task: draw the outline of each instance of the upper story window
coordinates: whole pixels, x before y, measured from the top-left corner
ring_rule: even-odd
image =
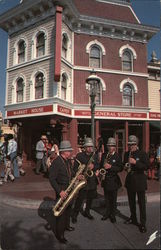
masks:
[[[45,53],[45,34],[42,32],[38,34],[36,40],[36,57],[39,57],[44,55]]]
[[[134,106],[134,91],[132,86],[128,83],[124,85],[123,90],[123,97],[122,95],[123,99],[123,105],[126,106]]]
[[[23,40],[19,42],[18,45],[18,63],[21,63],[25,61],[25,43]]]
[[[35,78],[35,99],[40,99],[44,97],[44,77],[43,73],[38,73]]]
[[[27,39],[25,37],[21,38],[23,37],[19,38],[19,36],[15,43],[13,49],[13,65],[22,63],[26,61],[27,59],[27,52],[26,54],[27,48]]]
[[[106,55],[106,52],[104,47],[102,43],[101,43],[95,39],[95,40],[90,41],[86,46],[86,53],[90,54],[89,55],[89,67],[95,68],[99,68],[102,67],[102,60],[104,55]]]
[[[22,102],[23,102],[24,91],[24,87],[23,80],[24,79],[20,78],[17,80],[16,89],[16,97],[17,103]]]
[[[66,34],[64,33],[63,32],[62,41],[62,55],[65,59],[67,57],[68,43],[68,38]]]
[[[101,49],[98,47],[100,46],[94,45],[91,47],[90,53],[89,64],[90,67],[96,68],[100,68],[101,66],[101,57],[102,59],[101,53]]]
[[[134,49],[134,48],[127,44],[127,45],[122,46],[119,51],[119,55],[121,59],[122,65],[122,71],[127,71],[132,72],[134,69],[134,59],[138,58],[137,57],[136,53]]]
[[[125,71],[132,71],[132,62],[133,58],[131,52],[127,50],[126,49],[123,53],[122,60],[122,70]]]
[[[68,99],[67,98],[67,78],[65,74],[62,74],[61,87],[61,98],[64,100]]]
[[[97,94],[95,98],[95,101],[96,105],[101,105],[102,101],[102,90],[101,85],[99,85],[97,90]]]

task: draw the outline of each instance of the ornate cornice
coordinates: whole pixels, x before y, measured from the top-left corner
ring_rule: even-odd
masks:
[[[129,23],[90,16],[80,15],[72,0],[51,0],[47,1],[43,0],[27,0],[29,1],[24,1],[19,5],[0,16],[0,27],[6,31],[10,34],[17,32],[31,26],[31,25],[55,15],[55,6],[59,5],[63,7],[63,20],[68,26],[71,30],[77,33],[89,34],[94,35],[103,36],[117,39],[121,39],[146,43],[154,35],[160,30],[159,28],[145,25]],[[116,4],[118,2],[122,4],[127,4],[129,5],[128,1],[123,1],[115,0]],[[110,1],[105,2],[111,2]]]

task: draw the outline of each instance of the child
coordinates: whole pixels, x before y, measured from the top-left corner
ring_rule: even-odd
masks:
[[[22,155],[22,153],[18,153],[17,156],[17,162],[19,170],[20,175],[23,176],[26,174],[24,169],[22,167],[23,160]]]

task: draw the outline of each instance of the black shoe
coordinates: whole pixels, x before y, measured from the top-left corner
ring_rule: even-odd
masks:
[[[55,235],[57,239],[60,243],[66,244],[68,242],[67,239],[62,236],[59,236]]]
[[[84,211],[82,214],[83,216],[89,218],[87,219],[93,220],[95,218],[88,212]]]
[[[65,229],[68,231],[74,231],[75,229],[76,228],[70,226]]]
[[[116,219],[115,216],[110,216],[110,219],[111,223],[116,223]]]
[[[72,222],[73,224],[77,223],[77,217],[75,216],[72,217]]]
[[[104,215],[101,219],[102,220],[106,220],[110,217],[108,215]]]
[[[37,172],[34,174],[39,175],[40,175],[40,172]]]
[[[130,218],[128,219],[123,223],[126,224],[132,224],[138,226],[139,226],[139,223],[135,220],[133,220]]]
[[[143,233],[147,232],[147,230],[145,226],[141,225],[139,227],[140,232]]]

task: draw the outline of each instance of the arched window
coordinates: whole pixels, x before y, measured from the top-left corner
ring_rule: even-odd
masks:
[[[125,50],[123,53],[122,58],[122,70],[125,71],[132,71],[132,67],[133,57],[130,51],[129,50]]]
[[[97,94],[95,98],[95,101],[96,105],[101,105],[102,101],[102,89],[100,84],[97,89]]]
[[[64,100],[68,99],[67,98],[67,78],[65,74],[62,74],[61,87],[61,98]]]
[[[16,97],[17,103],[22,102],[23,102],[24,90],[24,89],[23,85],[24,87],[23,80],[24,79],[20,78],[17,80],[16,87]]]
[[[44,77],[43,73],[38,73],[36,77],[35,78],[35,99],[40,99],[44,97]]]
[[[18,63],[21,63],[25,61],[25,43],[22,39],[18,44]]]
[[[134,90],[132,86],[128,83],[124,85],[123,90],[123,105],[126,106],[134,106]]]
[[[62,55],[65,59],[67,57],[68,43],[68,38],[66,34],[64,33],[63,32],[62,41]]]
[[[89,66],[95,68],[100,68],[101,66],[101,58],[102,58],[101,54],[101,50],[99,46],[95,45],[94,45],[92,46],[91,46],[89,58]]]
[[[36,57],[39,57],[44,55],[45,53],[45,34],[42,32],[38,34],[36,40]]]

